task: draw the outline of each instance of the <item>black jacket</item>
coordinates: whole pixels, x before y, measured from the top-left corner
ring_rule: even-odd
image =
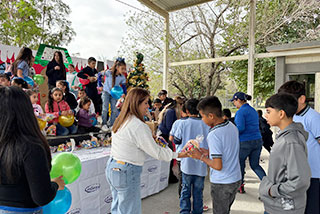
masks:
[[[69,92],[64,94],[64,99],[68,104],[72,110],[75,110],[77,108],[78,104],[78,103],[75,97],[72,93]]]
[[[95,82],[91,82],[85,86],[87,88],[85,89],[88,97],[92,99],[96,99],[94,98],[97,97],[98,93],[97,88],[97,81]],[[88,79],[88,77],[96,77],[94,76],[98,73],[96,69],[93,69],[88,66],[83,69],[77,74],[78,77],[84,79]]]
[[[50,62],[49,63],[47,66],[46,74],[48,77],[48,81],[49,85],[55,86],[56,85],[56,81],[61,80],[66,80],[66,73],[65,66],[62,66],[59,64],[54,60]],[[59,66],[60,68],[59,70],[55,70],[54,68],[55,66]]]

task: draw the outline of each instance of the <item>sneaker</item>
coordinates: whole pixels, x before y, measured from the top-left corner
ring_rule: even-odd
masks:
[[[109,127],[107,125],[103,125],[101,128],[102,131],[106,132],[110,131]]]
[[[244,189],[244,184],[241,184],[241,185],[238,190],[239,193],[242,194],[246,193]]]
[[[205,212],[209,210],[209,207],[206,205],[204,205],[203,208],[203,212]]]

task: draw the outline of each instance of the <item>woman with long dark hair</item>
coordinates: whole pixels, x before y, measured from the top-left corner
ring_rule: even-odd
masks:
[[[125,100],[120,113],[113,126],[112,133],[112,139],[111,156],[107,164],[106,173],[107,180],[110,185],[113,199],[112,204],[111,213],[124,214],[141,214],[141,209],[140,178],[144,162],[147,155],[159,160],[170,161],[174,158],[178,157],[177,153],[173,152],[168,148],[164,148],[157,145],[153,138],[152,133],[148,125],[145,123],[143,118],[147,113],[149,107],[148,102],[150,96],[147,90],[140,88],[132,88],[129,92]],[[181,153],[179,157],[183,156]]]
[[[19,77],[23,79],[24,78],[31,75],[29,71],[30,67],[32,67],[33,59],[34,59],[33,54],[31,49],[26,47],[22,47],[24,48],[21,48],[17,57],[12,66],[12,69],[13,75]]]
[[[47,66],[46,74],[48,77],[48,81],[49,89],[51,89],[55,87],[56,85],[56,81],[61,80],[66,80],[66,68],[63,61],[63,57],[61,52],[60,51],[56,51],[53,58],[49,63]]]
[[[239,109],[236,113],[234,121],[239,131],[240,145],[240,149],[239,154],[241,171],[242,175],[242,183],[239,189],[239,193],[245,193],[244,186],[245,162],[248,157],[249,159],[250,166],[259,178],[260,180],[267,175],[259,163],[263,143],[262,138],[259,127],[259,118],[258,114],[255,109],[248,104],[247,101],[251,101],[252,97],[242,92],[238,92],[233,95],[232,101],[235,106]]]
[[[49,146],[45,138],[42,134],[33,111],[33,107],[27,94],[17,87],[0,87],[0,155],[0,213],[18,214],[37,214],[42,213],[42,206],[53,200],[58,189],[63,189],[65,184],[61,177],[50,180],[51,156]]]

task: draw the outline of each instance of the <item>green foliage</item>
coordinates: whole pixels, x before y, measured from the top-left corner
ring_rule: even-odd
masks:
[[[27,46],[36,50],[40,43],[43,43],[55,46],[61,46],[69,43],[72,39],[75,33],[71,26],[71,22],[67,18],[71,11],[68,5],[61,0],[22,0],[18,1],[6,0],[1,0],[0,5],[0,42],[9,45],[20,46]]]
[[[143,63],[142,62],[144,57],[142,53],[137,52],[136,55],[136,60],[134,61],[133,68],[135,69],[128,73],[127,82],[128,90],[129,90],[134,87],[139,87],[144,88],[148,90],[149,88],[147,82],[149,79],[148,73],[145,72],[145,68]]]

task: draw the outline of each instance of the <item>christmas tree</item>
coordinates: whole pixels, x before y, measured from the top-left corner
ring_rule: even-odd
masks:
[[[128,92],[131,88],[136,87],[140,87],[148,90],[149,88],[147,82],[149,79],[148,75],[145,71],[145,68],[143,63],[142,62],[144,57],[143,54],[137,52],[136,54],[136,58],[133,65],[133,70],[129,72],[127,79],[127,86]]]

